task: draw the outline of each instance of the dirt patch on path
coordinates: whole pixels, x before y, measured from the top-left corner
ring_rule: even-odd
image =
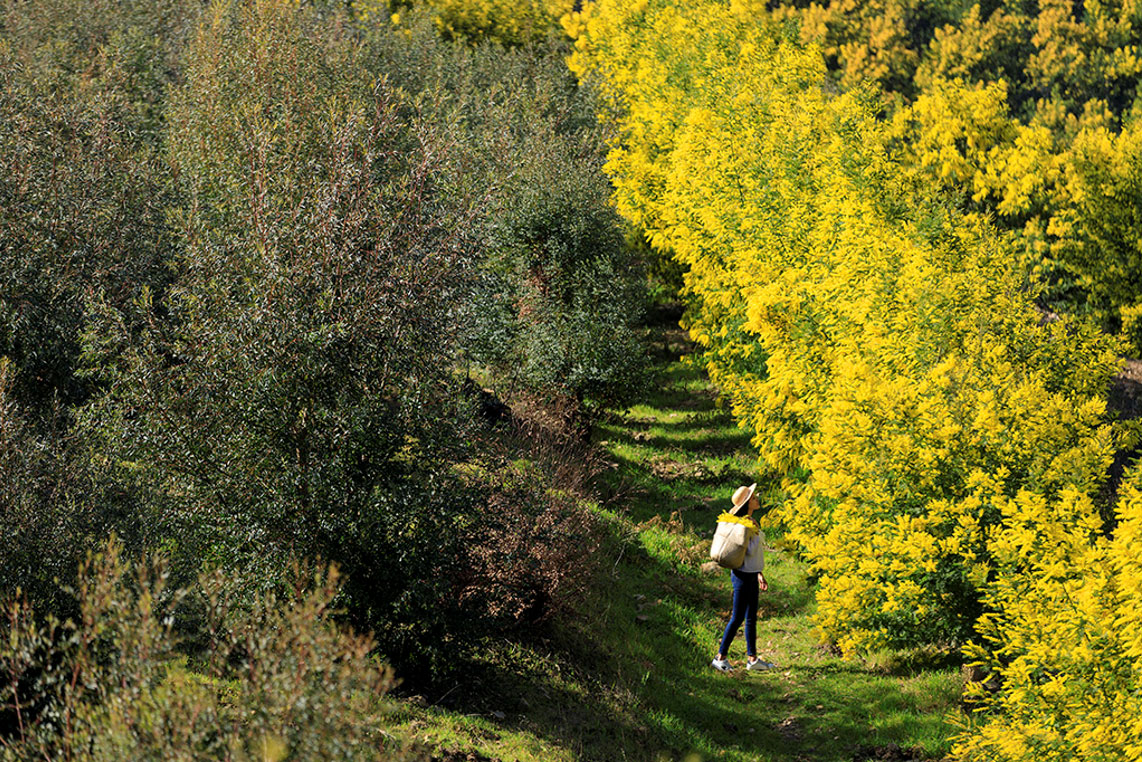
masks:
[[[464,751],[456,749],[449,749],[447,750],[440,750],[431,756],[431,762],[500,762],[494,758],[487,756],[478,752],[468,751]]]
[[[901,747],[895,744],[889,744],[884,746],[863,746],[857,749],[852,758],[853,762],[925,762],[931,759],[918,749],[907,747]]]

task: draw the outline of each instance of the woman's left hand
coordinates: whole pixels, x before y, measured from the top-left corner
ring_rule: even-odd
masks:
[[[768,590],[768,584],[763,574],[759,572],[758,577],[759,590],[764,592]]]

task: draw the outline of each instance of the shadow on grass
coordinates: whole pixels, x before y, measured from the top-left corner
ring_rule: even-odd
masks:
[[[737,427],[727,412],[710,408],[685,418],[648,421],[634,420],[606,426],[600,433],[610,450],[608,457],[616,467],[603,475],[599,484],[604,502],[610,506],[622,502],[633,520],[641,522],[658,513],[668,517],[671,512],[709,506],[711,501],[724,496],[724,503],[735,486],[757,480],[737,454],[750,451],[751,434]]]
[[[664,476],[636,459],[612,453],[610,457],[618,467],[603,476],[602,483],[604,504],[620,507],[635,523],[642,523],[655,516],[668,517],[677,510],[687,527],[694,530],[713,529],[712,522],[721,511],[730,508],[729,497],[735,487],[757,480],[761,492],[775,485],[772,481],[746,472],[733,463],[691,471],[692,476]],[[689,473],[683,463],[676,471],[684,474]],[[665,472],[673,467],[668,462],[662,465]]]
[[[505,726],[523,729],[573,750],[579,760],[632,760],[681,759],[695,751],[706,760],[725,758],[769,760],[849,760],[856,749],[871,743],[886,744],[905,736],[915,707],[909,694],[890,688],[891,677],[870,680],[867,668],[828,657],[825,663],[792,667],[769,672],[717,673],[708,666],[731,601],[728,578],[680,576],[675,565],[654,557],[613,524],[594,591],[579,614],[548,634],[548,663],[529,666],[523,674],[510,664],[492,665],[481,680],[498,694],[500,705],[516,700],[519,713],[506,709]],[[803,616],[812,602],[812,592],[803,578],[799,584],[773,590],[763,598],[758,635],[777,630],[782,617]],[[574,673],[561,672],[557,665],[576,664]]]
[[[703,381],[699,370],[688,363],[679,362],[676,355],[671,365],[655,372],[642,405],[650,408],[674,410],[678,412],[679,416],[705,410],[717,410],[716,403],[717,393]]]
[[[650,426],[644,431],[627,431],[617,430],[608,432],[608,441],[632,447],[663,450],[684,460],[692,460],[696,458],[719,458],[743,451],[750,447],[752,436],[746,431],[718,431],[707,425],[695,425],[687,427],[683,424],[667,424],[653,427],[668,430],[658,434],[649,433]]]

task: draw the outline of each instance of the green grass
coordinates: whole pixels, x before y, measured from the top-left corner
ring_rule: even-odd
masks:
[[[758,655],[780,666],[772,672],[720,674],[709,667],[731,602],[728,572],[704,574],[700,570],[715,521],[736,485],[758,480],[763,503],[782,500],[774,479],[758,472],[749,438],[715,402],[715,396],[699,371],[677,359],[688,348],[680,331],[662,328],[657,340],[662,348],[657,382],[648,398],[598,427],[594,438],[613,466],[602,478],[600,515],[609,534],[599,553],[600,577],[587,599],[552,625],[544,637],[525,644],[504,639],[487,643],[449,695],[403,703],[396,716],[397,730],[434,749],[476,754],[495,760],[726,760],[852,760],[860,747],[896,745],[916,748],[932,760],[946,755],[959,718],[959,668],[939,653],[879,654],[860,661],[846,661],[819,645],[812,630],[813,590],[805,567],[786,549],[766,555],[770,592],[763,594],[758,625]],[[731,649],[730,660],[744,665],[744,640],[740,633]],[[780,536],[770,530],[770,546],[783,547]]]

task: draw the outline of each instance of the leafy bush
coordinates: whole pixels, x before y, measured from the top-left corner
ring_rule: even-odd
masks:
[[[581,554],[588,543],[560,545],[561,526],[577,533],[589,523],[571,502],[500,484],[457,482],[457,471],[511,455],[490,451],[462,388],[462,368],[477,358],[534,396],[557,396],[555,408],[583,410],[628,392],[637,376],[638,271],[623,244],[599,166],[604,143],[590,105],[563,66],[561,47],[544,44],[507,53],[497,44],[473,47],[441,41],[431,17],[413,15],[397,29],[367,29],[341,5],[258,0],[202,6],[181,0],[90,4],[56,0],[41,4],[5,3],[0,14],[0,167],[0,444],[0,588],[23,586],[38,613],[65,615],[73,604],[53,581],[71,579],[88,546],[115,530],[131,549],[163,549],[176,583],[189,585],[203,569],[225,569],[240,581],[249,600],[287,585],[291,557],[333,558],[346,570],[345,607],[350,620],[385,633],[378,647],[408,677],[433,677],[456,665],[455,649],[494,626],[546,617],[576,584],[533,573]],[[515,590],[526,603],[501,610],[485,604],[492,589]],[[517,546],[523,565],[493,549],[500,543]]]
[[[194,4],[177,1],[104,3],[57,0],[42,3],[0,2],[0,409],[0,590],[21,588],[42,612],[65,613],[68,602],[59,593],[57,579],[71,579],[89,544],[115,528],[134,546],[145,529],[130,516],[129,485],[102,480],[103,461],[92,456],[74,430],[72,408],[99,390],[93,380],[77,372],[87,303],[94,298],[121,309],[146,288],[161,289],[171,279],[166,262],[176,243],[164,217],[173,191],[159,156],[166,85],[176,75],[178,52]]]
[[[958,22],[963,10],[963,4],[946,0],[884,0],[880,2],[842,3],[837,2],[807,3],[795,1],[768,4],[779,18],[794,18],[799,22],[800,36],[805,43],[820,45],[831,72],[847,88],[874,81],[888,93],[910,96],[914,93],[916,72],[923,59],[929,42],[937,31]]]
[[[585,503],[597,468],[579,440],[528,423],[514,423],[508,433],[484,449],[498,455],[484,464],[481,481],[487,497],[474,513],[465,532],[464,557],[456,583],[458,599],[463,608],[494,627],[519,629],[535,625],[573,607],[598,571],[595,556],[602,534],[596,518]]]
[[[21,589],[44,610],[62,614],[66,603],[60,593],[58,580],[72,578],[89,534],[107,527],[98,526],[100,515],[83,496],[85,482],[73,444],[62,432],[59,424],[44,431],[44,424],[31,426],[24,411],[11,394],[15,365],[7,358],[0,356],[0,590],[11,591]]]
[[[57,401],[67,406],[83,401],[91,388],[75,374],[86,297],[95,291],[113,303],[122,306],[147,285],[156,289],[168,281],[165,259],[174,243],[164,220],[172,189],[157,155],[165,88],[170,79],[191,4],[178,2],[94,4],[73,0],[33,4],[10,2],[0,4],[0,215],[0,356],[8,356],[16,368],[11,393],[34,414],[43,413]]]
[[[480,509],[481,519],[470,542],[465,546],[466,560],[461,569],[460,604],[492,622],[510,626],[535,624],[566,608],[584,591],[593,571],[590,552],[598,545],[598,536],[590,513],[571,498],[530,490],[496,491]]]
[[[338,593],[338,573],[333,569],[310,577],[294,568],[289,595],[262,594],[239,606],[224,574],[205,576],[197,589],[170,589],[167,568],[161,561],[131,565],[122,558],[120,546],[112,541],[82,566],[76,591],[77,619],[43,621],[25,601],[5,603],[4,639],[0,640],[0,704],[3,708],[3,759],[117,760],[128,759],[353,759],[399,760],[411,758],[376,726],[384,708],[382,698],[392,685],[391,671],[371,659],[374,641],[333,624],[330,608]],[[179,655],[173,624],[187,596],[202,596],[211,640],[189,670]]]
[[[471,255],[469,201],[453,186],[449,133],[419,118],[397,91],[367,74],[345,17],[275,0],[215,6],[199,27],[188,56],[186,82],[171,96],[169,159],[187,201],[176,215],[185,242],[176,282],[160,300],[145,293],[131,313],[98,307],[87,335],[87,366],[109,390],[85,409],[84,424],[119,470],[118,479],[142,483],[141,510],[185,575],[204,566],[243,570],[248,577],[272,585],[290,555],[336,558],[350,575],[350,610],[358,622],[389,624],[393,631],[434,620],[455,533],[439,505],[448,499],[440,472],[465,449],[466,423],[452,376],[454,304],[462,299]],[[395,658],[411,658],[401,644],[443,652],[443,644],[410,637],[385,643]]]
[[[609,204],[610,186],[601,168],[607,134],[595,120],[593,92],[577,86],[566,68],[564,45],[543,43],[510,52],[493,45],[463,46],[439,41],[425,18],[412,14],[399,30],[369,28],[371,68],[418,95],[439,121],[457,120],[463,127],[465,178],[483,193],[482,213],[474,222],[480,250],[471,297],[462,304],[463,347],[468,360],[491,367],[497,379],[536,393],[561,396],[579,408],[585,424],[605,405],[621,404],[644,383],[645,353],[636,328],[645,306],[645,281],[638,252],[625,243],[623,223]]]

